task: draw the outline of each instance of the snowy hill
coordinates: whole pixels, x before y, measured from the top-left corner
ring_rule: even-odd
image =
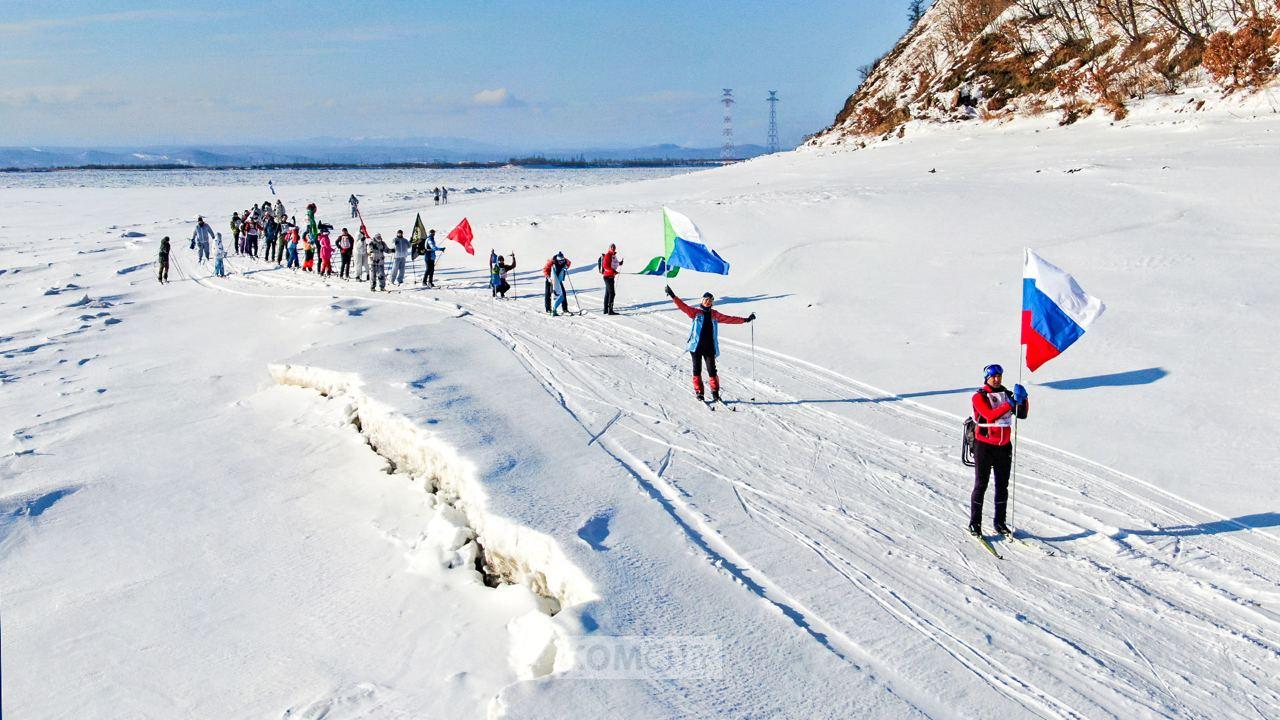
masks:
[[[649,182],[461,196],[450,206],[423,205],[419,187],[390,183],[276,186],[291,210],[317,201],[322,221],[346,223],[345,198],[358,192],[370,228],[388,236],[422,218],[444,232],[465,215],[476,230],[476,257],[449,242],[432,291],[410,284],[389,293],[233,256],[230,278],[218,278],[187,249],[195,213],[224,220],[263,193],[261,187],[9,188],[0,244],[0,374],[7,454],[0,458],[0,556],[5,708],[15,717],[857,717],[1232,718],[1280,716],[1280,447],[1274,442],[1280,386],[1273,369],[1280,266],[1271,207],[1279,189],[1280,121],[1212,111],[1131,118],[1116,128],[1098,115],[1061,129],[1054,118],[930,128],[853,153],[817,148]],[[1014,523],[1029,544],[998,541],[996,559],[963,532],[973,472],[958,461],[960,423],[986,363],[1017,367],[1022,248],[1030,246],[1074,274],[1109,310],[1069,352],[1025,378],[1033,408],[1020,430]],[[720,371],[731,406],[709,410],[690,396],[687,319],[661,294],[665,279],[622,275],[617,318],[601,315],[596,257],[615,241],[632,273],[662,249],[662,206],[686,212],[733,268],[728,277],[683,272],[670,283],[685,299],[713,291],[724,313],[760,316],[751,326],[722,326]],[[688,675],[596,662],[616,638],[669,639],[710,650],[715,661]],[[543,312],[541,265],[558,249],[575,261],[571,279],[585,316],[550,317]],[[491,247],[518,260],[511,301],[490,298],[484,258]],[[154,282],[158,238],[175,238],[172,284]]]
[[[1280,3],[1186,0],[1067,2],[1032,0],[937,0],[887,54],[862,69],[865,78],[838,114],[833,124],[810,141],[812,145],[864,144],[868,139],[906,133],[908,123],[942,123],[974,120],[1003,121],[1019,117],[1051,115],[1065,126],[1097,112],[1120,121],[1145,100],[1170,97],[1168,112],[1196,112],[1222,103],[1276,112],[1277,102],[1259,91],[1274,86],[1280,42]]]

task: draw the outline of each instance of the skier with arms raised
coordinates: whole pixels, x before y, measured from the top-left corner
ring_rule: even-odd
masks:
[[[714,296],[709,292],[705,293],[698,308],[691,307],[678,297],[670,287],[666,285],[665,292],[680,310],[693,320],[686,348],[691,353],[693,370],[693,384],[696,397],[699,401],[704,401],[704,389],[701,375],[703,364],[707,366],[709,384],[712,395],[712,402],[723,402],[720,395],[720,384],[715,360],[719,356],[718,337],[718,327],[719,323],[734,324],[750,323],[756,319],[754,312],[747,317],[729,316],[714,309]]]

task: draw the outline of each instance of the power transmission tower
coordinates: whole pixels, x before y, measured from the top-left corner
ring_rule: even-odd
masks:
[[[724,105],[723,132],[722,130],[723,138],[721,150],[721,159],[726,160],[730,160],[734,159],[736,153],[733,135],[731,108],[735,101],[732,94],[732,89],[723,89],[723,93],[720,102]]]
[[[776,105],[779,101],[777,95],[777,91],[769,91],[769,96],[766,101],[770,104],[769,117],[769,124],[767,144],[767,152],[771,154],[779,152],[780,148],[780,144],[777,127],[776,116]]]

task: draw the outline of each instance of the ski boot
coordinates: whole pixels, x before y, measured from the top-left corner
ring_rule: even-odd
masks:
[[[982,527],[981,527],[980,523],[971,523],[968,527],[968,532],[972,535],[979,538],[983,537]]]
[[[723,402],[723,401],[718,390],[712,390],[712,402]]]
[[[1006,537],[1012,536],[1012,531],[1002,522],[997,522],[994,527],[995,532],[1000,535]]]

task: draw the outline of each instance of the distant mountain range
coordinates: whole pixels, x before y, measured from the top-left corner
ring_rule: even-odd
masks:
[[[371,165],[397,163],[472,163],[503,162],[513,158],[545,157],[550,160],[572,160],[621,162],[647,160],[713,160],[720,157],[720,148],[695,148],[666,144],[629,148],[525,148],[506,148],[458,138],[418,138],[400,139],[378,138],[319,138],[311,140],[267,145],[170,145],[135,147],[0,147],[0,169],[38,169],[95,166],[150,166],[241,167],[298,164]],[[766,148],[756,145],[737,146],[736,157],[743,159],[765,154]]]

